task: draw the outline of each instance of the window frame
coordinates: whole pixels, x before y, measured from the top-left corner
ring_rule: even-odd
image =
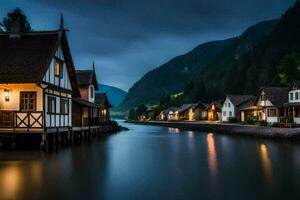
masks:
[[[47,98],[47,113],[50,114],[56,114],[57,113],[56,110],[56,97],[54,96],[48,95]],[[54,111],[52,111],[52,109],[50,111],[50,107],[51,108],[53,107],[50,105],[53,105],[49,102],[52,102],[49,100],[54,100]]]
[[[69,104],[69,100],[64,98],[61,98],[60,101],[60,113],[64,115],[68,115],[70,111]],[[64,108],[66,108],[64,106],[66,102],[67,108],[66,106],[67,110],[65,112]]]
[[[95,94],[94,96],[94,92],[95,90],[93,85],[91,85],[90,88],[90,98],[94,98]]]
[[[19,110],[22,112],[34,112],[36,111],[37,103],[37,92],[35,91],[21,91],[20,94],[20,98],[19,96],[20,101]],[[32,105],[33,103],[33,109],[23,109],[22,106],[23,108],[22,101],[22,95],[25,95],[23,94],[28,94],[26,95],[30,94],[34,95],[33,101]],[[28,96],[27,100],[29,101],[30,99]],[[27,106],[31,103],[26,103],[28,104]]]
[[[55,77],[62,78],[63,76],[63,61],[57,58],[55,58],[54,69],[54,73]],[[57,66],[59,66],[59,74],[57,74]],[[60,65],[57,65],[58,64]]]

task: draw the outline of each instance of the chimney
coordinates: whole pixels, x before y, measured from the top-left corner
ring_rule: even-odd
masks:
[[[22,33],[24,32],[25,26],[24,21],[23,23],[20,17],[21,16],[13,16],[11,17],[10,28],[10,35],[9,33],[10,38],[20,38]]]

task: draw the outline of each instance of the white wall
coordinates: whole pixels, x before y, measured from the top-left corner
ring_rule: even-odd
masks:
[[[47,71],[43,79],[44,82],[53,84],[60,87],[67,89],[72,90],[68,72],[65,63],[63,63],[63,75],[64,76],[60,77],[55,76],[54,72],[55,70],[55,58],[53,58]],[[63,56],[61,47],[59,47],[55,54],[55,56],[64,61],[64,57]]]
[[[291,90],[288,95],[289,95],[288,98],[290,103],[295,103],[300,102],[300,90]],[[296,93],[298,93],[298,99],[296,99]],[[291,94],[293,94],[293,99],[291,99]]]
[[[300,124],[300,117],[294,117],[294,121],[296,124]]]
[[[231,117],[236,117],[235,114],[235,108],[234,106],[228,97],[227,96],[222,106],[221,121],[228,121],[228,118]],[[231,115],[230,117],[230,113],[231,111]]]
[[[263,101],[260,100],[260,95],[265,95],[265,92],[263,91],[262,90],[260,94],[259,95],[257,103],[256,101],[256,106],[273,106],[273,105],[268,99]]]
[[[89,97],[89,101],[94,103],[95,101],[95,90],[94,85],[89,85],[88,91],[89,89],[88,93]],[[91,97],[91,88],[93,88],[93,97]]]
[[[277,123],[278,121],[278,117],[267,117],[266,121],[269,123]]]

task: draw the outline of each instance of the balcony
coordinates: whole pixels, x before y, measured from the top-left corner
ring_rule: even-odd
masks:
[[[39,130],[43,129],[43,112],[30,112],[10,111],[0,111],[0,130],[1,132],[10,131],[8,132],[15,131],[24,131]]]

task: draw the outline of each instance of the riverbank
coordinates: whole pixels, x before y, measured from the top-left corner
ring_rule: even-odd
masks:
[[[242,135],[246,136],[266,138],[277,139],[284,139],[296,141],[300,141],[300,128],[283,128],[267,127],[252,125],[247,125],[227,123],[209,122],[205,122],[181,121],[177,122],[173,121],[172,122],[162,121],[143,121],[145,122],[139,121],[127,121],[127,123],[162,126],[173,128],[177,128],[186,130],[197,131],[203,131],[208,132],[221,133],[235,135]]]

